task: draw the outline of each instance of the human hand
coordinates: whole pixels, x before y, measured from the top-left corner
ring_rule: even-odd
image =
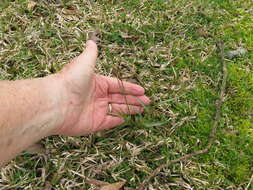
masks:
[[[143,104],[149,104],[150,102],[149,98],[144,95],[144,89],[138,85],[120,81],[119,79],[94,74],[94,69],[98,53],[96,42],[89,40],[86,44],[86,50],[79,56],[66,65],[60,73],[56,74],[57,79],[61,81],[62,88],[60,106],[63,116],[63,124],[56,128],[54,134],[70,136],[78,136],[96,132],[114,127],[123,123],[125,121],[119,114],[135,114],[143,112]]]

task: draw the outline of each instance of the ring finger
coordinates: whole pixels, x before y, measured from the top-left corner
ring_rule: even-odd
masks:
[[[115,104],[113,103],[109,105],[109,111],[113,114],[127,114],[132,115],[136,114],[141,113],[144,111],[144,108],[141,106],[128,105],[124,104]]]

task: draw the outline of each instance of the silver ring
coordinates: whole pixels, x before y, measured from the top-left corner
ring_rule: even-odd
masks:
[[[110,113],[112,113],[112,104],[108,104],[109,112]]]

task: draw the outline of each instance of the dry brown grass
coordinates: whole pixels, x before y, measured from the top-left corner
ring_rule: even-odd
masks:
[[[153,103],[146,111],[144,115],[128,119],[127,124],[115,129],[83,137],[63,137],[55,136],[44,139],[41,143],[45,148],[44,152],[37,154],[24,153],[1,170],[0,189],[75,189],[95,189],[86,183],[85,177],[113,183],[118,181],[127,180],[126,189],[136,189],[137,185],[158,166],[195,150],[203,148],[207,141],[211,126],[217,85],[220,77],[220,70],[215,50],[215,43],[219,37],[225,41],[226,50],[244,46],[249,52],[243,57],[227,61],[229,65],[229,80],[225,107],[222,111],[223,115],[221,128],[218,132],[218,139],[208,155],[182,162],[166,168],[149,184],[147,189],[244,189],[250,182],[252,171],[253,144],[252,135],[252,96],[253,92],[252,63],[252,14],[251,2],[246,0],[230,1],[201,0],[191,1],[157,1],[138,0],[126,1],[86,1],[82,0],[62,1],[38,1],[29,7],[26,0],[19,0],[6,3],[9,5],[0,12],[0,79],[16,79],[45,76],[58,71],[65,64],[82,51],[89,32],[98,29],[101,34],[100,53],[96,72],[113,77],[116,68],[118,76],[126,80],[132,80],[144,86]]]

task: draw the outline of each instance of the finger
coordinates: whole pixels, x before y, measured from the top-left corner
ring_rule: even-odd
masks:
[[[77,57],[72,60],[69,64],[64,67],[63,72],[65,72],[67,71],[70,75],[84,78],[85,76],[93,74],[94,68],[96,64],[96,60],[98,55],[98,51],[97,46],[95,42],[91,40],[88,40],[86,43],[86,48],[84,52]]]
[[[127,82],[124,82],[116,78],[107,77],[103,76],[106,81],[107,81],[109,90],[108,91],[109,93],[126,94],[131,95],[140,96],[144,95],[145,91],[144,88],[138,85]]]
[[[125,104],[136,105],[140,105],[138,106],[144,105],[148,105],[150,103],[150,99],[146,96],[134,96],[130,95],[114,94],[109,94],[109,103]]]
[[[76,61],[76,65],[79,65],[75,67],[78,69],[84,69],[84,64],[89,67],[85,68],[85,69],[89,69],[88,68],[93,71],[96,64],[96,60],[98,55],[98,51],[97,46],[95,42],[91,40],[88,40],[86,43],[86,48],[84,52],[80,55],[78,56]],[[87,70],[86,71],[87,73]]]
[[[141,106],[128,105],[124,104],[111,104],[112,108],[112,113],[119,114],[127,114],[132,115],[136,114],[141,113],[144,111],[144,108]]]
[[[92,40],[88,40],[86,43],[86,48],[84,52],[80,55],[81,59],[84,58],[82,59],[86,58],[87,62],[89,61],[91,63],[95,66],[97,57],[98,55],[98,51],[97,44]]]
[[[124,123],[124,119],[122,118],[109,115],[107,115],[101,127],[101,130],[105,129],[109,129],[120,125]]]

